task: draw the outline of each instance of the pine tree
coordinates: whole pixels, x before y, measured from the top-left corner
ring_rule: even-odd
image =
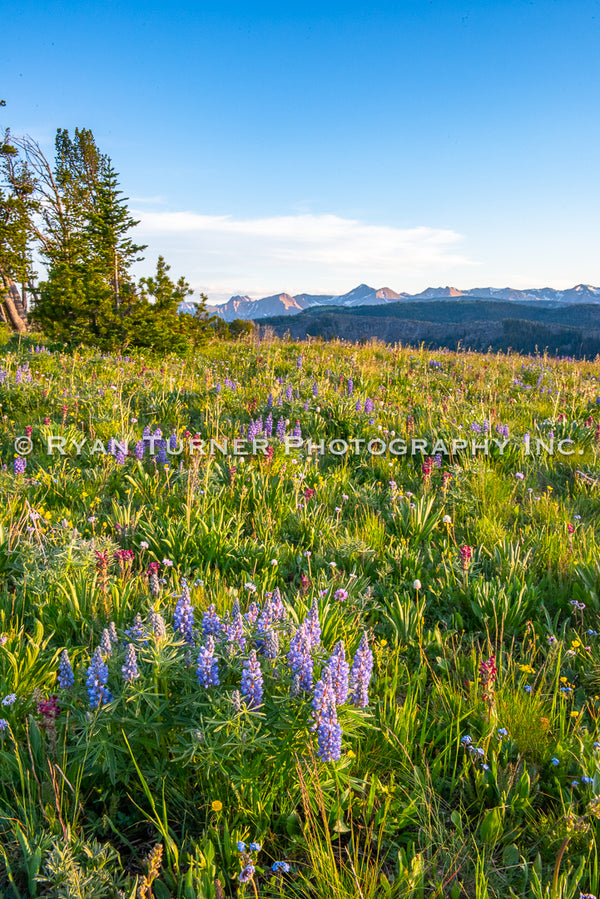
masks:
[[[160,255],[156,269],[156,273],[153,277],[139,279],[140,301],[134,305],[128,320],[128,336],[132,343],[172,352],[182,352],[191,343],[200,343],[210,335],[210,320],[205,313],[205,306],[207,299],[203,294],[194,315],[178,313],[179,304],[193,292],[185,279],[181,276],[176,283],[169,276],[170,267]]]
[[[12,142],[10,132],[6,130],[3,138],[0,138],[0,158],[2,162],[2,182],[0,186],[0,318],[5,321],[9,320],[14,328],[24,332],[26,326],[22,316],[24,310],[17,283],[24,284],[33,278],[31,238],[32,226],[32,218],[38,208],[34,198],[35,182],[26,164],[18,159],[18,151]]]
[[[41,282],[31,318],[49,337],[68,342],[85,342],[108,348],[127,345],[145,346],[180,352],[214,333],[205,311],[205,296],[193,316],[178,313],[179,305],[192,292],[184,277],[175,282],[169,277],[169,267],[161,255],[154,277],[144,278],[136,285],[130,269],[145,248],[135,243],[130,233],[138,223],[130,213],[110,158],[101,152],[90,129],[76,129],[72,138],[66,129],[57,130],[54,165],[46,157],[38,143],[27,137],[0,143],[9,193],[0,195],[0,274],[23,279],[31,274],[31,251],[34,244],[47,269],[46,279]]]

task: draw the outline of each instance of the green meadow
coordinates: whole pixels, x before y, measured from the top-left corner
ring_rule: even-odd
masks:
[[[234,345],[213,341],[184,356],[64,350],[35,336],[10,339],[0,351],[0,896],[7,897],[184,899],[373,899],[377,897],[457,899],[574,899],[599,892],[600,740],[600,363],[587,361],[313,341],[308,343],[244,338]]]

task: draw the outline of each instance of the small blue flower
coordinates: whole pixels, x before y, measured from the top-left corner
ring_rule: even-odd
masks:
[[[498,734],[500,737],[507,736],[508,734],[508,732],[506,728],[502,728],[498,729]]]
[[[290,867],[288,863],[284,861],[275,861],[271,867],[273,872],[276,873],[280,871],[284,873],[289,873]]]
[[[552,765],[557,766],[560,764],[560,760],[558,758],[554,757],[552,757],[551,761]]]
[[[490,770],[489,765],[485,764],[482,764],[482,770],[486,771]]]
[[[241,853],[246,851],[246,846],[245,842],[241,841],[238,841],[236,845],[239,852]]]
[[[7,720],[1,717],[0,722],[0,734],[3,734],[7,729],[9,725]]]
[[[472,739],[470,735],[466,735],[461,738],[460,742],[465,745],[468,745],[472,743]]]
[[[593,778],[588,776],[582,776],[581,778],[581,782],[585,784],[589,784],[593,783]]]
[[[526,691],[529,695],[531,693],[532,689],[533,688],[529,685],[527,685],[524,687],[525,693]]]
[[[262,849],[261,844],[260,844],[256,842],[251,842],[249,845],[249,851],[252,852],[258,852]]]

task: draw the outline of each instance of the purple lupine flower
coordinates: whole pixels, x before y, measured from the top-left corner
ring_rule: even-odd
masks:
[[[14,474],[17,475],[23,474],[25,471],[27,463],[27,458],[20,456],[16,457],[13,462],[14,470]]]
[[[349,666],[346,660],[345,649],[343,641],[339,641],[336,645],[327,665],[331,675],[331,681],[335,696],[337,705],[345,703],[347,701],[349,689]]]
[[[272,409],[273,405],[273,397],[272,393],[269,393],[267,400],[267,407],[268,409]]]
[[[167,459],[166,444],[165,440],[161,438],[157,441],[158,451],[156,455],[156,459],[157,465],[165,465]]]
[[[355,406],[355,411],[358,412],[362,411],[362,406],[360,400],[357,400]]]
[[[113,646],[108,628],[103,628],[102,636],[100,644],[100,648],[104,657],[111,656]]]
[[[135,679],[139,677],[139,672],[137,666],[137,659],[135,647],[131,642],[127,646],[125,662],[121,669],[125,683],[131,684]]]
[[[342,729],[338,722],[335,693],[331,680],[331,673],[327,667],[322,677],[316,684],[312,702],[314,722],[311,729],[317,729],[318,747],[318,755],[324,761],[338,761],[341,756],[341,745]]]
[[[286,433],[285,421],[283,417],[280,417],[277,424],[276,433],[277,438],[282,442],[284,441]]]
[[[57,676],[58,685],[60,689],[69,689],[73,687],[74,683],[74,677],[67,649],[64,649],[61,654]]]
[[[278,395],[277,404],[278,407],[281,407],[283,404],[283,393],[282,393]]]
[[[138,461],[143,458],[146,446],[144,440],[140,440],[136,442],[135,451],[135,456]]]
[[[347,392],[348,396],[352,396],[354,388],[354,383],[352,378],[349,378],[347,384]]]
[[[135,617],[131,626],[125,630],[125,636],[129,638],[129,640],[147,641],[147,634],[140,612]]]
[[[297,363],[297,369],[301,369],[302,368],[303,360],[302,356],[300,355],[297,359],[296,365]]]
[[[319,648],[320,644],[321,632],[318,607],[316,597],[313,601],[311,608],[305,620],[306,621],[311,642],[312,648],[316,650]]]
[[[300,422],[301,421],[297,420],[294,427],[293,436],[296,438],[301,438],[302,435]]]
[[[166,637],[166,627],[165,622],[160,612],[156,608],[152,608],[148,617],[149,625],[155,637],[159,640]]]
[[[108,454],[110,454],[114,456],[116,453],[116,447],[117,445],[115,440],[112,436],[108,441],[107,446],[107,450]]]
[[[255,623],[259,615],[259,608],[256,602],[252,601],[249,606],[248,612],[244,616],[247,622],[251,625]]]
[[[274,610],[272,598],[268,596],[256,621],[256,632],[260,635],[264,634],[270,628],[272,620],[274,616]]]
[[[368,644],[366,631],[363,635],[357,651],[355,655],[350,673],[350,702],[358,708],[364,708],[368,706],[368,689],[372,673],[373,663],[373,655]]]
[[[265,430],[265,435],[268,439],[272,436],[273,428],[273,417],[270,411],[265,421],[264,432]]]
[[[110,621],[108,629],[110,638],[112,645],[116,645],[119,641],[116,629],[115,621]]]
[[[249,708],[256,708],[262,703],[263,693],[263,679],[259,661],[258,662],[256,651],[252,650],[248,658],[243,663],[243,670],[240,689],[241,694],[246,698],[246,703]]]
[[[220,617],[217,615],[214,604],[210,604],[208,608],[203,614],[202,627],[202,633],[204,638],[211,636],[219,637],[222,632],[222,626]]]
[[[193,632],[194,620],[194,609],[192,605],[190,592],[186,581],[182,579],[182,590],[174,611],[174,630],[179,632],[188,644],[193,645],[195,644]]]
[[[306,618],[296,631],[290,642],[289,652],[287,658],[293,677],[297,679],[299,689],[309,692],[312,688],[313,672],[312,643],[310,633],[310,626]]]
[[[318,389],[318,385],[316,381],[315,380],[312,387],[312,391],[313,397],[318,397],[319,393]]]
[[[197,663],[197,676],[199,685],[208,688],[212,686],[219,686],[218,661],[214,656],[215,644],[214,637],[209,635],[206,641],[206,645],[201,647],[199,653]]]
[[[312,709],[311,716],[312,722],[309,729],[313,732],[317,730],[324,714],[327,708],[328,702],[335,696],[332,684],[331,670],[325,666],[320,679],[316,682],[311,703]]]
[[[115,456],[117,464],[124,465],[126,460],[126,456],[122,445],[118,445],[117,451]]]
[[[286,390],[286,400],[288,401],[292,401],[293,397],[293,390],[292,385],[288,385],[287,389]]]
[[[174,451],[177,447],[178,442],[176,429],[173,429],[169,438],[169,450]]]
[[[275,587],[272,594],[271,598],[271,602],[273,610],[273,615],[276,620],[281,620],[284,615],[284,607],[282,598],[278,587]]]
[[[371,413],[373,409],[373,403],[369,397],[365,400],[364,408],[364,412],[367,413]]]
[[[227,641],[243,651],[246,642],[243,631],[243,620],[238,599],[236,598],[232,607],[231,621],[226,627],[226,631]]]
[[[279,653],[279,638],[277,632],[270,627],[266,632],[260,648],[261,653],[267,658],[272,661],[275,661]]]
[[[303,406],[303,411],[305,411],[305,412],[309,410],[309,406],[310,406],[309,400],[306,400]]]
[[[104,660],[99,646],[95,651],[87,671],[86,684],[91,708],[95,709],[104,704],[112,701],[112,696],[107,687],[108,677],[108,668]]]

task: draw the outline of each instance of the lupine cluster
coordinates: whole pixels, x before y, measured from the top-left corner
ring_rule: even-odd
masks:
[[[215,643],[214,636],[209,635],[206,640],[206,645],[201,647],[199,653],[197,663],[197,678],[200,685],[206,688],[213,686],[219,686],[218,661],[214,654],[215,650]]]
[[[252,650],[247,658],[243,663],[243,670],[240,691],[245,698],[249,708],[255,708],[261,705],[263,697],[263,677],[259,662],[257,658],[256,650]]]
[[[320,679],[316,684],[312,701],[313,715],[313,722],[311,729],[317,731],[318,747],[318,755],[324,761],[338,761],[341,756],[341,747],[342,729],[337,718],[337,709],[336,692],[332,682],[332,673],[328,665],[326,666]]]
[[[95,651],[87,671],[87,675],[86,684],[91,708],[95,709],[108,702],[112,701],[112,696],[107,687],[108,679],[108,668],[104,660],[101,649],[99,646]]]
[[[187,582],[183,579],[181,593],[175,608],[173,619],[174,621],[174,630],[180,633],[186,642],[191,645],[195,645],[194,632],[194,609],[191,602],[191,596]]]
[[[69,656],[67,649],[64,649],[61,654],[59,663],[59,667],[57,677],[57,682],[60,688],[65,690],[70,689],[74,686],[74,676]]]

